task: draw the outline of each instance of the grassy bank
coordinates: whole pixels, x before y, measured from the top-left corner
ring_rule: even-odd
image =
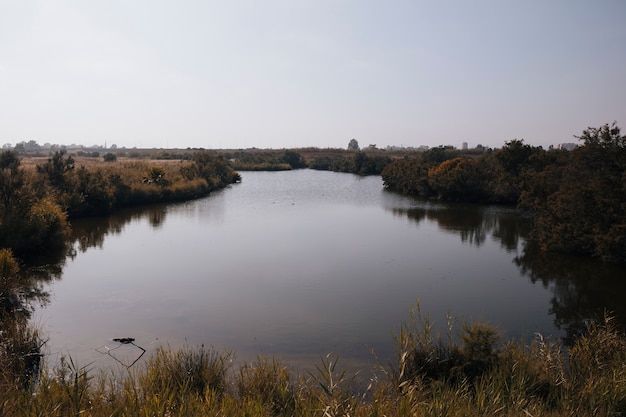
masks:
[[[114,157],[107,161],[81,157],[78,161],[64,152],[59,151],[46,158],[28,159],[22,166],[22,159],[12,151],[0,152],[0,248],[9,248],[23,260],[37,253],[42,253],[64,245],[69,229],[68,218],[96,215],[105,215],[121,207],[188,200],[200,197],[240,180],[239,174],[232,169],[223,157],[213,152],[199,151],[192,154],[188,160],[164,161],[118,159]]]
[[[341,361],[332,355],[322,357],[309,373],[295,373],[277,359],[262,357],[233,369],[231,352],[220,352],[210,347],[184,348],[177,350],[161,348],[143,363],[139,363],[122,375],[96,372],[66,359],[56,369],[44,372],[38,384],[18,384],[19,379],[4,367],[0,387],[0,414],[6,416],[206,416],[479,416],[618,416],[626,412],[626,338],[614,327],[610,318],[589,325],[586,331],[569,348],[539,336],[529,345],[501,341],[495,329],[482,323],[463,324],[459,330],[451,324],[449,334],[441,336],[434,334],[430,320],[422,317],[417,308],[395,337],[397,356],[394,364],[382,364],[377,372],[359,377],[341,368]],[[370,384],[361,385],[364,377]]]

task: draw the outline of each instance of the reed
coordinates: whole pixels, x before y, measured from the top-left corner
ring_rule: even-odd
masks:
[[[449,316],[447,335],[434,332],[435,322],[420,312],[418,306],[396,337],[397,357],[396,364],[381,366],[380,372],[372,372],[369,386],[363,389],[355,375],[341,368],[335,354],[324,355],[311,372],[297,373],[276,359],[264,355],[233,370],[233,352],[218,352],[212,347],[161,348],[146,361],[124,374],[98,373],[89,367],[76,364],[71,358],[63,359],[57,368],[43,373],[36,384],[19,384],[4,371],[0,392],[0,414],[4,416],[204,416],[379,416],[617,416],[626,414],[626,338],[610,316],[589,324],[586,331],[570,347],[539,335],[528,345],[513,340],[502,344],[495,329],[483,323],[464,323],[457,329],[456,322]]]

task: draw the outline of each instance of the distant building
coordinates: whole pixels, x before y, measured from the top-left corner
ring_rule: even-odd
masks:
[[[462,150],[467,150],[468,148],[468,144],[467,142],[463,142],[462,145]]]
[[[416,151],[426,151],[430,148],[427,146],[423,145],[416,148],[417,147],[408,147],[401,145],[400,146],[396,145],[387,145],[385,149],[389,151],[399,151],[403,150]]]
[[[569,151],[573,150],[579,146],[575,143],[562,143],[557,145],[557,148],[561,150],[565,150]]]

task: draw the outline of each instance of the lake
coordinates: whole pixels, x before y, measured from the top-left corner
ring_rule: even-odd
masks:
[[[275,356],[297,366],[317,365],[320,357],[334,351],[345,365],[364,366],[373,362],[371,348],[384,363],[393,357],[393,336],[418,300],[422,311],[444,330],[446,312],[462,320],[483,320],[499,328],[505,338],[530,339],[536,331],[559,338],[578,333],[586,321],[608,308],[624,321],[624,268],[603,266],[590,260],[539,253],[526,243],[527,223],[513,208],[426,202],[385,191],[380,177],[307,170],[282,172],[242,172],[242,182],[195,201],[121,211],[107,218],[80,219],[73,222],[73,250],[62,267],[61,278],[47,285],[51,302],[37,310],[33,320],[50,336],[46,348],[50,363],[67,354],[80,363],[100,367],[113,366],[123,353],[110,350],[119,346],[111,338],[130,337],[149,353],[159,346],[211,345],[221,350],[232,349],[240,360],[254,359],[258,354]],[[123,364],[138,353],[125,346]]]

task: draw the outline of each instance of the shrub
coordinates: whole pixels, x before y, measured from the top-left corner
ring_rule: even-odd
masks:
[[[153,393],[166,392],[173,390],[184,392],[195,395],[203,396],[209,390],[220,396],[226,391],[226,375],[232,360],[232,354],[228,353],[220,354],[215,348],[202,346],[194,349],[187,346],[175,351],[168,348],[160,348],[149,360],[144,371],[138,376],[143,391],[149,395]]]
[[[65,244],[65,240],[69,233],[69,225],[66,214],[50,197],[46,197],[34,203],[31,208],[28,219],[28,227],[25,233],[29,238],[28,246],[31,248],[56,248],[61,247]]]
[[[258,357],[256,362],[243,365],[240,369],[237,384],[238,393],[241,398],[257,402],[270,410],[275,414],[282,412],[291,413],[295,408],[296,401],[294,391],[291,380],[290,373],[287,367],[282,365],[275,359],[270,359],[266,357]]]
[[[108,152],[110,153],[107,153],[103,156],[103,160],[106,162],[115,162],[117,159],[117,155],[114,153]]]

